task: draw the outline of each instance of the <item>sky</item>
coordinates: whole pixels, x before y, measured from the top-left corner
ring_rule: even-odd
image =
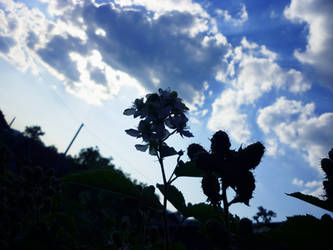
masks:
[[[147,184],[161,183],[162,179],[157,160],[147,154],[136,151],[134,145],[141,142],[127,135],[123,130],[136,127],[139,121],[123,115],[123,110],[131,106],[135,99],[162,88],[176,90],[191,110],[188,114],[190,131],[194,134],[194,138],[183,138],[174,134],[168,144],[179,150],[185,150],[190,143],[200,143],[209,150],[211,136],[218,130],[224,130],[229,134],[234,150],[260,140],[267,149],[262,162],[255,171],[256,189],[249,208],[242,203],[231,206],[231,213],[250,218],[257,212],[258,205],[277,212],[276,222],[297,214],[311,214],[318,217],[328,212],[285,195],[297,191],[322,197],[322,183],[324,176],[319,163],[333,146],[333,34],[333,20],[330,16],[333,11],[333,2],[328,0],[254,1],[228,0],[224,1],[158,0],[118,0],[110,1],[94,0],[32,0],[22,1],[0,0],[0,107],[9,123],[16,116],[13,128],[22,131],[28,125],[40,125],[46,134],[42,139],[46,145],[54,145],[63,153],[80,125],[85,124],[69,153],[75,155],[82,148],[97,145],[104,156],[113,156],[115,164],[136,179]],[[187,203],[205,202],[206,198],[200,188],[200,178],[180,178],[174,183],[183,193]],[[167,174],[172,172],[176,158],[167,159]]]

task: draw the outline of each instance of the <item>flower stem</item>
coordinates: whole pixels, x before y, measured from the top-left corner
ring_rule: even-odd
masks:
[[[164,237],[165,249],[168,250],[169,248],[169,234],[168,230],[167,211],[167,201],[168,185],[169,185],[166,179],[165,171],[164,168],[163,157],[161,157],[161,154],[158,150],[157,156],[161,169],[163,179],[164,189],[163,208],[163,215],[164,233]]]

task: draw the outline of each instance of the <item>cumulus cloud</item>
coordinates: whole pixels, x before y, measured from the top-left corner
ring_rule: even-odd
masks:
[[[245,4],[242,3],[239,11],[234,18],[231,14],[230,14],[228,10],[216,9],[216,11],[215,11],[218,16],[218,17],[223,18],[224,21],[229,23],[235,26],[239,26],[241,25],[248,20],[248,15]]]
[[[322,181],[313,180],[313,181],[304,182],[303,180],[296,178],[295,177],[292,181],[292,184],[297,186],[298,188],[302,189],[301,191],[302,193],[310,195],[319,197],[321,199],[324,193]]]
[[[108,3],[98,4],[91,1],[53,0],[48,2],[48,12],[52,16],[52,20],[47,19],[43,13],[36,9],[30,9],[22,3],[17,3],[10,1],[3,2],[0,12],[0,54],[9,61],[16,64],[25,65],[24,70],[33,68],[37,69],[36,64],[42,64],[52,73],[65,83],[67,89],[92,103],[98,103],[109,98],[119,90],[119,85],[127,84],[123,81],[119,81],[119,76],[108,77],[106,73],[115,72],[126,74],[126,79],[132,79],[130,83],[147,90],[170,87],[179,91],[181,96],[195,108],[200,108],[205,100],[205,96],[202,92],[206,87],[204,83],[221,68],[225,68],[223,59],[229,52],[231,47],[224,36],[217,30],[215,22],[200,5],[189,0],[175,1],[153,1],[137,0],[127,1],[119,0]],[[96,51],[101,55],[100,61],[103,66],[97,68],[91,58]]]
[[[288,145],[293,148],[303,152],[304,157],[309,163],[313,167],[321,172],[320,161],[330,149],[333,138],[332,130],[333,124],[333,113],[324,113],[320,115],[315,115],[315,107],[314,103],[303,104],[301,101],[289,100],[284,97],[281,97],[277,99],[275,103],[258,111],[257,123],[264,133],[270,136],[274,136],[278,138],[279,142]]]
[[[240,46],[234,48],[233,52],[228,55],[228,67],[226,71],[221,70],[216,75],[216,80],[223,82],[228,82],[230,87],[223,91],[220,97],[217,98],[212,105],[212,114],[208,123],[208,128],[212,130],[223,129],[229,131],[232,137],[239,142],[248,142],[251,135],[247,122],[247,115],[243,110],[248,105],[252,105],[265,94],[269,92],[273,89],[280,90],[285,90],[294,94],[306,92],[312,86],[303,76],[300,72],[294,69],[285,70],[280,67],[276,61],[278,55],[264,46],[259,46],[258,44],[249,42],[245,37],[241,42]]]
[[[331,17],[333,10],[333,2],[330,0],[292,0],[289,6],[285,7],[284,13],[285,17],[290,20],[297,23],[305,23],[308,28],[307,43],[305,51],[301,51],[300,49],[295,50],[294,55],[301,62],[310,65],[316,70],[321,79],[323,84],[324,84],[333,90],[333,85],[332,81],[333,77],[332,67],[333,61],[333,37],[332,33],[333,27],[333,21]]]

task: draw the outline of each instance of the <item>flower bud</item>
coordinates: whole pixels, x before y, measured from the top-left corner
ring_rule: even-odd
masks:
[[[209,201],[214,205],[218,204],[218,203],[220,200],[220,194],[219,196],[220,189],[220,185],[216,176],[212,174],[208,174],[204,176],[202,180],[202,188],[204,193],[208,198]]]
[[[230,149],[231,145],[229,138],[226,132],[219,130],[221,131],[217,131],[213,136],[211,140],[211,152],[216,155],[223,156],[226,154],[229,149]]]

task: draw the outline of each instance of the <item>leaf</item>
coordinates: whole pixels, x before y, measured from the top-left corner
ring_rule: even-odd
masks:
[[[182,135],[186,137],[194,137],[192,133],[186,130],[185,130],[181,132]]]
[[[139,195],[139,192],[135,185],[128,179],[124,176],[118,173],[113,170],[89,170],[85,171],[82,171],[78,173],[65,176],[61,179],[65,182],[69,182],[89,186],[93,188],[99,188],[108,190],[113,192],[117,192],[130,195],[137,196]]]
[[[141,145],[143,144],[136,144],[135,147],[138,151],[144,152],[148,149],[149,145],[147,144]]]
[[[178,154],[178,152],[172,147],[170,147],[166,145],[162,145],[160,148],[161,157],[165,157],[172,156]]]
[[[128,129],[124,131],[126,132],[126,133],[131,136],[139,138],[140,136],[140,132],[138,130],[132,129]]]
[[[129,116],[134,115],[134,114],[136,111],[136,109],[134,108],[127,108],[129,109],[125,109],[123,113],[123,115]]]
[[[309,195],[303,194],[299,192],[294,192],[296,193],[286,194],[289,196],[299,199],[316,206],[327,210],[331,212],[333,212],[333,207],[328,201],[322,200],[316,197]]]
[[[196,166],[196,164],[192,161],[188,161],[188,162],[180,164],[179,165],[176,169],[175,172],[176,176],[181,177],[202,177],[204,176],[204,172]]]
[[[149,147],[149,154],[155,156],[157,155],[156,147],[150,144]]]
[[[127,178],[122,174],[120,174],[113,170],[86,170],[78,173],[65,176],[61,179],[66,183],[74,184],[83,185],[89,188],[98,189],[103,189],[106,191],[112,192],[121,196],[130,196],[130,197],[140,201],[143,201],[147,204],[159,208],[162,206],[159,202],[156,202],[157,198],[149,199],[146,197],[144,197],[135,184],[134,184]]]
[[[191,205],[187,207],[186,212],[186,216],[189,217],[193,217],[202,223],[204,223],[208,220],[214,217],[218,217],[220,216],[214,207],[205,203],[199,203],[197,204]]]
[[[175,186],[171,185],[168,187],[167,194],[167,199],[178,211],[184,215],[186,214],[186,207],[185,200],[183,195]],[[162,184],[157,184],[157,187],[164,196],[165,194],[164,185]]]

